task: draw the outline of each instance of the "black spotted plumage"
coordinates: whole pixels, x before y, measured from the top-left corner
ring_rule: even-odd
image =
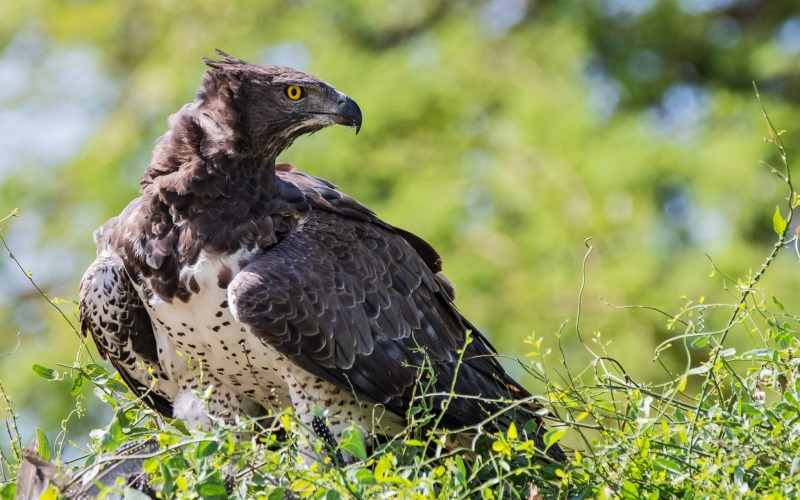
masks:
[[[346,465],[342,454],[338,447],[338,443],[325,422],[320,416],[314,416],[312,420],[312,429],[317,436],[320,437],[328,448],[328,452],[334,462],[338,466]]]
[[[349,421],[365,427],[378,410],[386,414],[382,421],[402,426],[420,378],[431,375],[434,412],[453,386],[455,395],[442,416],[442,424],[454,430],[480,424],[490,415],[501,414],[490,425],[502,429],[534,419],[539,423],[532,437],[543,451],[542,408],[503,370],[489,341],[454,308],[454,288],[442,273],[441,258],[425,240],[380,220],[374,213],[326,181],[275,163],[275,158],[298,137],[335,123],[361,127],[361,113],[354,101],[321,80],[289,68],[252,65],[222,53],[223,61],[206,61],[210,68],[195,101],[170,118],[171,130],[159,140],[142,183],[142,195],[96,233],[98,259],[87,272],[81,286],[81,321],[83,330],[93,335],[101,353],[112,361],[128,384],[160,412],[203,424],[192,394],[201,384],[186,362],[203,359],[204,383],[216,387],[208,410],[225,418],[274,410],[291,404],[300,418],[313,427],[313,406],[327,410],[333,441]],[[288,99],[288,85],[302,87],[303,100]],[[557,445],[546,451],[550,458],[563,461],[564,455]]]

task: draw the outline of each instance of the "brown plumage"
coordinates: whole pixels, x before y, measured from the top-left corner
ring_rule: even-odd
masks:
[[[438,393],[456,392],[441,422],[452,430],[479,424],[491,414],[502,413],[489,427],[506,428],[514,421],[519,429],[532,418],[539,422],[531,436],[543,451],[541,408],[502,368],[489,341],[454,308],[454,288],[442,273],[440,255],[421,238],[381,221],[374,213],[326,181],[294,170],[294,165],[275,163],[275,158],[298,137],[335,123],[360,128],[362,113],[354,101],[321,80],[289,68],[249,64],[220,52],[223,61],[205,61],[210,66],[195,101],[170,118],[171,130],[159,139],[142,183],[142,195],[95,234],[99,255],[81,283],[81,320],[83,331],[92,334],[101,353],[112,361],[130,387],[163,414],[203,424],[209,413],[229,419],[293,405],[298,416],[311,427],[314,405],[326,410],[335,437],[351,422],[371,432],[394,432],[402,427],[424,365],[433,371],[432,389]],[[201,402],[192,393],[202,385],[188,363],[201,361],[203,384],[215,385],[210,402]],[[557,444],[546,451],[550,459],[565,459]],[[435,412],[444,396],[431,396]],[[456,375],[460,349],[466,349]]]

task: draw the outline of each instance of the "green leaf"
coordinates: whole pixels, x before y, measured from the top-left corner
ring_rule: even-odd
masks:
[[[457,477],[462,486],[466,486],[466,477],[467,473],[466,469],[465,464],[460,454],[455,456],[455,461],[458,472]]]
[[[166,461],[159,461],[158,463],[163,480],[163,487],[162,491],[169,495],[175,487],[174,479],[170,465],[170,463]]]
[[[544,434],[543,439],[546,448],[550,448],[554,444],[560,440],[566,433],[566,429],[554,429],[548,431]]]
[[[785,311],[784,305],[773,295],[772,298],[773,302],[781,311]]]
[[[690,345],[694,348],[701,348],[707,346],[709,340],[708,336],[701,336],[694,340]]]
[[[351,428],[343,430],[341,441],[339,445],[340,449],[354,456],[362,461],[366,461],[367,457],[366,450],[361,432],[357,429]]]
[[[50,460],[51,452],[50,445],[45,433],[41,428],[37,427],[36,429],[37,439],[37,453],[46,460]]]
[[[657,458],[652,461],[654,467],[659,470],[662,470],[674,473],[680,473],[683,469],[679,464],[671,460],[664,458]]]
[[[83,368],[89,377],[93,380],[97,377],[105,376],[109,376],[110,374],[106,368],[101,365],[94,363],[89,363]]]
[[[518,432],[514,423],[512,422],[509,427],[507,433],[507,439],[512,440],[517,440],[518,438]]]
[[[150,474],[154,473],[158,469],[160,461],[156,457],[152,457],[145,460],[143,464],[143,468],[144,472]]]
[[[222,482],[215,478],[212,478],[199,484],[196,489],[197,493],[204,499],[215,499],[220,498],[224,499],[228,498],[227,490]]]
[[[615,407],[606,401],[599,400],[594,402],[595,406],[606,411],[610,413],[615,413],[616,411]]]
[[[636,485],[630,481],[626,481],[621,484],[620,490],[620,494],[621,498],[626,499],[640,498],[639,491]]]
[[[536,433],[539,427],[539,420],[535,418],[529,420],[523,425],[523,429],[528,433],[531,434]]]
[[[691,369],[687,371],[687,375],[697,375],[704,374],[710,371],[712,367],[708,364],[704,364],[697,367]]]
[[[73,379],[72,387],[70,391],[71,395],[75,396],[80,392],[84,385],[85,379],[82,373],[78,373]]]
[[[793,391],[788,391],[783,394],[785,400],[792,405],[795,409],[800,409],[800,401],[796,398],[792,392]]]
[[[113,378],[109,378],[103,385],[109,389],[119,393],[124,394],[128,392],[128,387],[123,383]]]
[[[39,376],[48,380],[58,380],[58,373],[54,370],[38,364],[34,364],[32,367],[33,372]]]
[[[747,415],[754,416],[760,416],[764,414],[763,408],[747,403],[741,403],[741,408],[743,412]]]
[[[198,459],[206,457],[216,452],[219,448],[219,443],[215,441],[202,441],[197,447],[195,454]]]
[[[270,500],[282,500],[286,497],[284,488],[275,488],[268,494],[267,499]]]
[[[775,353],[775,349],[764,348],[760,348],[747,351],[742,354],[743,358],[748,359],[759,358],[768,360],[772,359]]]
[[[372,472],[365,468],[361,467],[355,471],[354,475],[357,482],[361,484],[376,484],[377,482]]]
[[[780,208],[776,205],[776,210],[773,216],[773,227],[775,231],[778,235],[783,235],[787,227],[787,223],[781,215]]]

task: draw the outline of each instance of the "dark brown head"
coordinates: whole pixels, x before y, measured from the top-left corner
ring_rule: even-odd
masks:
[[[203,59],[209,68],[197,97],[208,109],[206,115],[213,123],[207,128],[213,130],[215,125],[221,125],[219,132],[221,140],[234,140],[237,153],[247,156],[266,156],[274,158],[297,138],[334,124],[338,124],[355,127],[357,133],[362,123],[362,115],[359,107],[353,100],[330,85],[310,75],[287,67],[251,64],[218,50],[222,61]]]

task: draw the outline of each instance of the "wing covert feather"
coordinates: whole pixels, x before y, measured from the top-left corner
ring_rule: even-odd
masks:
[[[301,367],[348,390],[354,389],[360,398],[384,404],[393,401],[407,407],[410,391],[426,358],[435,366],[454,364],[471,326],[458,313],[431,270],[407,240],[389,229],[365,221],[349,219],[332,213],[312,211],[300,228],[240,272],[229,287],[229,300],[238,320],[249,327],[252,334],[290,358]],[[472,394],[478,391],[497,393],[505,375],[487,341],[477,332],[467,351],[471,358],[464,369],[476,372],[475,378],[485,381],[463,393]],[[452,382],[445,368],[441,377],[443,386]]]

